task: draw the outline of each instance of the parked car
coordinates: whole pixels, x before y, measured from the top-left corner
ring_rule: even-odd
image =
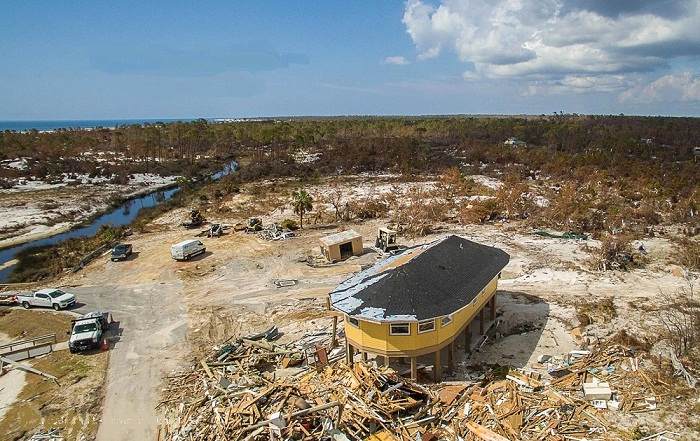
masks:
[[[73,353],[89,349],[99,348],[106,332],[109,326],[108,319],[109,314],[104,312],[94,311],[72,320],[72,327],[68,344],[70,353]]]
[[[171,246],[171,257],[176,260],[187,260],[192,257],[198,254],[202,254],[206,251],[206,247],[201,241],[197,240],[186,240],[179,243],[175,244]]]
[[[132,244],[117,244],[113,249],[111,253],[110,257],[112,261],[121,260],[127,260],[128,256],[132,254],[133,249]]]
[[[74,294],[67,293],[59,289],[53,288],[45,288],[37,291],[29,295],[17,295],[17,302],[27,309],[32,306],[41,307],[50,307],[56,310],[64,309],[75,304],[76,299]]]

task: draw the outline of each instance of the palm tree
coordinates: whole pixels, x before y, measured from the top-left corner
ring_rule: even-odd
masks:
[[[292,204],[293,208],[295,214],[299,214],[300,218],[300,228],[303,228],[303,217],[304,213],[313,209],[312,202],[313,204],[313,199],[306,190],[301,189],[293,191],[291,195],[293,200]]]

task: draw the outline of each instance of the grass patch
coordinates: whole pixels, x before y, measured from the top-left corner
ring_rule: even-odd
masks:
[[[25,385],[15,402],[10,406],[0,424],[0,432],[5,434],[2,439],[11,440],[24,439],[42,429],[60,428],[60,434],[66,439],[95,439],[104,398],[104,385],[110,353],[106,351],[98,351],[90,353],[71,354],[66,350],[50,353],[44,357],[22,361],[34,368],[58,378],[58,384],[33,373],[25,373]],[[45,311],[14,309],[0,315],[0,330],[14,339],[27,338],[43,334],[54,333],[63,340],[68,339],[64,331],[70,327],[71,315]]]
[[[65,331],[70,330],[73,316],[65,313],[51,311],[37,310],[12,309],[10,310],[3,310],[3,314],[0,317],[0,329],[13,340],[19,340],[31,338],[52,333],[56,333],[58,342],[67,341],[69,338]]]
[[[0,423],[0,433],[6,433],[4,439],[19,440],[42,429],[61,428],[60,433],[67,439],[94,439],[97,432],[104,396],[103,388],[110,352],[101,352],[87,355],[81,354],[71,354],[67,351],[59,351],[42,358],[24,362],[41,371],[57,377],[59,384],[30,373],[25,374],[26,383],[16,402],[10,406],[4,418]]]

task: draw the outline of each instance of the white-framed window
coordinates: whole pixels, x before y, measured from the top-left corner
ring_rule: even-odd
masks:
[[[476,306],[478,301],[478,297],[475,297],[472,302],[473,305]]]
[[[486,293],[485,289],[482,289],[482,291],[480,293],[483,297]]]
[[[410,335],[410,324],[408,323],[394,323],[390,325],[390,334],[393,335]]]
[[[435,330],[435,322],[434,318],[429,320],[425,320],[418,323],[418,333],[422,333],[429,332]]]
[[[355,318],[347,316],[347,322],[351,325],[357,328],[359,328],[359,320]]]
[[[444,327],[451,323],[453,320],[453,318],[451,314],[446,316],[441,317],[441,326]]]

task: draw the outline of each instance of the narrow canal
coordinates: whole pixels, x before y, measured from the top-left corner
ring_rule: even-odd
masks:
[[[141,209],[155,206],[169,199],[178,192],[179,187],[166,190],[155,191],[144,196],[126,201],[114,210],[99,217],[88,226],[75,229],[49,237],[32,241],[13,247],[0,250],[0,267],[13,259],[18,252],[29,247],[52,245],[67,239],[93,236],[102,225],[122,226],[129,225],[137,216]],[[236,170],[237,164],[234,160],[222,170],[210,176],[209,180],[216,180]],[[4,283],[14,270],[14,264],[0,269],[0,283]]]

